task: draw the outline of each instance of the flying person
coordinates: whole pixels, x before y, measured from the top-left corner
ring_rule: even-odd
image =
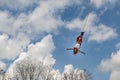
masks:
[[[81,45],[79,46],[81,46],[84,33],[85,32],[81,32],[81,34],[77,37],[76,42],[77,43]]]
[[[73,48],[73,53],[76,54],[79,52],[79,48],[80,48],[82,43],[84,32],[80,32],[82,33],[76,38],[76,43],[74,47]]]
[[[81,46],[83,38],[83,36],[85,32],[81,32],[81,33],[76,39],[76,43],[74,47],[72,48],[67,48],[67,50],[73,50],[73,53],[74,55],[78,53],[79,52],[83,54],[86,54],[78,49],[81,47]]]

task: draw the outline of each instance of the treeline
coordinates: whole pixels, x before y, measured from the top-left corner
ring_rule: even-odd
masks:
[[[5,71],[1,69],[0,72],[0,80],[90,80],[91,78],[91,76],[86,70],[74,69],[68,72],[66,72],[60,73],[59,70],[54,70],[52,65],[48,65],[50,66],[44,64],[41,62],[35,62],[31,60],[25,59],[27,60],[21,60],[16,62],[10,66],[10,68],[6,71]]]

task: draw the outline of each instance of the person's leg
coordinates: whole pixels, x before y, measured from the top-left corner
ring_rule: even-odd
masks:
[[[76,43],[73,49],[73,51],[74,55],[78,53],[79,51],[80,44],[78,43]]]
[[[82,37],[83,36],[85,32],[81,32]]]
[[[74,48],[78,48],[79,49],[80,48],[80,44],[78,43],[76,43],[74,47]]]

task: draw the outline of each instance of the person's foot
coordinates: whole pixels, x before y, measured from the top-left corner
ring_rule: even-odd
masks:
[[[82,37],[83,36],[85,32],[81,32]]]

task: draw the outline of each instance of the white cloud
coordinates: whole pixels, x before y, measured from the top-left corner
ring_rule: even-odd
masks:
[[[53,52],[55,48],[54,43],[52,39],[52,35],[47,35],[49,36],[44,37],[41,41],[36,43],[37,44],[30,44],[28,47],[28,52],[27,52],[29,56],[31,56],[40,60],[40,61],[45,59],[45,62],[48,62],[50,63],[48,64],[53,63],[54,63],[55,60],[50,58],[52,58],[51,52],[52,53]],[[46,61],[47,59],[52,59],[47,61]]]
[[[22,34],[22,39],[21,36],[18,36],[14,39],[10,39],[8,35],[2,34],[4,35],[0,35],[0,58],[3,59],[15,59],[23,50],[26,46],[27,45],[29,44],[29,40],[24,36]]]
[[[59,26],[65,25],[64,24],[62,20],[61,20],[60,16],[55,16],[55,11],[63,9],[67,6],[74,4],[82,3],[81,2],[81,0],[74,0],[76,1],[68,0],[61,0],[63,1],[55,0],[51,0],[49,1],[45,1],[41,2],[39,6],[29,15],[29,24],[33,26],[34,26],[35,31],[38,32],[53,32],[51,31],[55,32]]]
[[[110,5],[113,6],[117,4],[118,2],[119,4],[119,0],[91,0],[91,4],[92,2],[94,4],[96,8],[100,8],[104,6]]]
[[[100,66],[99,66],[102,71],[111,72],[110,80],[119,80],[120,78],[118,75],[120,74],[120,50],[118,50],[117,53],[112,53],[111,57],[107,59],[102,60]]]
[[[48,35],[44,37],[41,41],[34,44],[30,44],[28,45],[28,49],[27,50],[29,51],[25,52],[22,52],[19,57],[19,58],[14,61],[17,62],[24,59],[28,58],[35,61],[40,61],[44,63],[44,65],[54,65],[55,61],[55,60],[52,56],[52,52],[53,52],[55,48],[54,43],[52,39],[52,35]]]
[[[63,24],[65,23],[61,20],[60,16],[58,16],[55,14],[57,10],[62,10],[66,8],[68,6],[70,6],[74,4],[79,4],[83,1],[81,0],[61,0],[63,1],[57,0],[33,0],[35,1],[27,0],[28,1],[20,0],[13,0],[12,2],[5,0],[0,0],[0,6],[3,7],[8,7],[10,9],[23,9],[27,7],[29,7],[35,3],[38,3],[38,6],[32,11],[27,14],[25,13],[20,13],[16,16],[12,15],[9,11],[0,11],[0,33],[4,34],[8,34],[6,35],[0,35],[1,36],[3,36],[4,38],[5,39],[1,40],[0,45],[2,48],[0,50],[1,53],[0,56],[1,59],[15,59],[20,53],[24,51],[28,45],[31,40],[35,40],[34,36],[39,35],[37,34],[48,33],[56,33],[59,26],[65,25]],[[34,44],[36,45],[32,44],[30,45],[33,46],[40,44],[38,43]],[[50,58],[53,56],[49,55],[48,58]],[[30,49],[30,46],[29,47]]]
[[[29,60],[35,62],[41,62],[45,65],[48,65],[53,66],[55,64],[55,60],[52,55],[52,51],[53,52],[55,48],[54,43],[52,39],[52,35],[48,35],[44,37],[41,41],[37,42],[34,44],[30,44],[28,45],[28,49],[27,50],[29,51],[20,53],[20,56],[12,63],[7,72],[9,74],[10,73],[11,78],[13,75],[13,71],[16,63],[22,60],[23,60],[23,61],[28,59]]]
[[[91,4],[92,3],[97,7],[95,8],[100,8],[101,6],[105,4],[106,0],[91,0]]]
[[[65,65],[64,69],[64,73],[71,73],[74,69],[73,65],[69,64],[70,65]]]
[[[27,53],[23,52],[24,53],[20,53],[19,57],[13,62],[15,63],[19,61],[23,60],[27,57]]]
[[[13,32],[15,30],[11,30],[12,28],[12,23],[14,22],[14,18],[10,16],[8,12],[6,11],[0,11],[0,32],[2,32],[9,33],[9,34]]]
[[[64,25],[64,23],[61,19],[60,16],[59,16],[55,14],[59,9],[59,11],[64,9],[68,6],[75,4],[79,4],[83,1],[79,0],[61,0],[63,1],[55,0],[41,0],[39,3],[39,0],[31,1],[32,0],[25,1],[21,1],[15,0],[14,0],[13,2],[14,4],[14,1],[16,2],[16,4],[13,6],[15,7],[15,5],[19,6],[19,4],[22,2],[23,2],[25,6],[26,5],[30,3],[32,4],[32,3],[36,2],[40,4],[32,11],[27,14],[25,13],[20,13],[19,15],[15,16],[10,14],[9,12],[5,11],[0,11],[0,32],[6,33],[13,36],[13,35],[17,35],[15,34],[20,32],[23,33],[25,34],[23,35],[31,36],[29,35],[36,34],[40,34],[45,32],[49,33],[53,32],[51,33],[56,33],[58,28],[59,27]],[[9,1],[5,1],[7,0],[3,1],[0,2],[6,3],[9,3]],[[7,5],[5,6],[9,5],[8,6],[12,4],[5,4]],[[17,3],[19,2],[20,2],[18,5]],[[23,5],[20,5],[20,7],[21,6]],[[24,5],[23,7],[25,7]],[[9,8],[11,8],[10,6]]]
[[[96,14],[92,13],[91,13],[87,16],[89,17],[87,17],[83,20],[77,19],[79,18],[72,20],[74,21],[68,22],[66,24],[66,28],[70,29],[71,30],[77,29],[75,28],[82,30],[80,31],[85,31],[89,33],[88,41],[94,41],[101,42],[111,39],[115,38],[117,35],[116,31],[114,31],[116,30],[108,26],[101,23],[101,24],[96,25],[96,24],[99,20]]]
[[[66,27],[71,30],[78,29],[80,28],[81,30],[83,21],[77,18],[77,19],[72,20],[71,22],[67,22],[67,23]]]
[[[119,49],[120,49],[120,42],[116,44],[116,48]]]
[[[110,80],[120,80],[120,75],[119,77],[120,71],[114,71],[111,73]]]
[[[25,29],[27,29],[27,25],[26,27],[28,19],[27,15],[26,15],[22,13],[17,17],[10,14],[10,12],[4,11],[0,11],[0,32],[5,33],[7,33],[9,35],[15,36],[18,34],[16,33],[22,32],[22,33],[26,31],[27,32],[28,32],[30,31]],[[24,25],[24,30],[23,28]]]
[[[33,5],[38,3],[36,2],[41,0],[11,0],[13,1],[7,0],[0,0],[0,7],[3,7],[8,8],[14,10],[15,9],[16,10],[20,9],[18,10],[23,10],[28,7],[33,6]]]
[[[89,31],[91,27],[91,25],[93,25],[97,19],[95,14],[91,13],[89,14],[88,14],[84,20],[82,20],[78,18],[75,19],[70,22],[66,22],[66,28],[70,29],[71,30],[77,29],[81,29],[81,31]]]
[[[29,61],[27,62],[32,61],[31,63],[35,63],[35,64],[40,61],[41,63],[42,61],[45,66],[47,65],[48,66],[53,66],[55,64],[55,60],[52,55],[52,51],[53,52],[55,48],[54,43],[52,39],[52,35],[48,35],[44,37],[41,41],[37,42],[34,44],[30,44],[28,47],[28,51],[26,52],[21,53],[18,59],[16,59],[12,65],[10,67],[7,72],[8,75],[9,73],[9,77],[13,77],[14,71],[16,69],[14,69],[16,65],[15,64],[20,61],[23,61],[28,59]],[[59,72],[61,71],[52,69],[51,74],[53,74],[53,78],[58,79],[56,80],[61,80],[65,72],[66,73],[68,74],[74,71],[74,74],[80,77],[78,77],[79,79],[83,78],[85,80],[85,76],[86,77],[84,72],[83,70],[75,69],[74,69],[73,65],[69,64],[70,65],[65,65],[63,74]]]
[[[90,34],[89,41],[94,40],[98,42],[102,42],[107,40],[115,38],[117,35],[117,34],[113,28],[111,28],[108,26],[102,24],[97,27],[93,27],[94,29],[93,31],[91,28]]]
[[[56,3],[54,4],[60,4],[61,6],[59,7],[64,7],[64,4],[65,6],[67,2],[67,5],[72,4],[70,3],[75,4],[80,4],[82,0],[60,0],[62,1],[56,0],[11,0],[13,1],[5,0],[0,0],[0,7],[6,7],[13,10],[23,10],[27,8],[28,7],[34,6],[35,4],[39,4],[40,3],[41,5],[41,2],[47,2],[45,3],[49,2],[51,5],[49,6],[52,7],[50,6],[56,7],[53,5],[52,4]],[[68,3],[69,1],[69,4]]]
[[[62,25],[62,21],[58,18],[54,18],[56,17],[53,15],[52,9],[54,12],[54,8],[51,9],[51,5],[48,4],[44,2],[45,3],[43,3],[38,7],[30,14],[28,18],[29,18],[29,19],[28,23],[29,21],[28,26],[32,25],[32,28],[36,30],[35,31],[38,33],[39,32],[48,32],[48,33],[56,30],[58,26]]]
[[[29,36],[30,35],[34,32],[35,32],[33,28],[30,27],[32,26],[28,26],[31,24],[28,24],[28,18],[29,18],[27,14],[21,13],[20,15],[16,16],[10,14],[10,12],[4,11],[0,11],[0,32],[10,35],[10,36],[15,37],[20,34],[24,34],[25,36]]]
[[[31,1],[31,0],[26,1],[20,0],[22,1],[16,0],[12,1],[10,5],[9,3],[11,2],[4,0],[5,1],[0,0],[0,6],[5,6],[11,8],[9,9],[14,9],[13,6],[16,9],[20,8],[20,9],[24,8],[33,4],[37,1],[38,1],[39,5],[31,12],[27,13],[29,14],[23,13],[21,13],[18,15],[17,16],[11,15],[11,13],[7,11],[0,11],[0,33],[4,34],[8,34],[6,35],[0,35],[1,36],[5,37],[3,38],[5,39],[1,40],[0,45],[2,48],[0,50],[1,53],[0,56],[1,59],[13,59],[26,49],[26,48],[31,40],[32,37],[32,40],[35,40],[34,37],[36,34],[40,34],[45,32],[49,33],[53,32],[54,33],[57,31],[58,27],[64,25],[64,23],[60,18],[60,17],[55,15],[55,13],[57,10],[61,10],[67,7],[68,6],[75,4],[80,4],[81,2],[81,0],[61,0],[63,1],[55,0],[50,0],[52,1],[47,0],[43,1],[43,0],[39,2],[38,0]],[[51,56],[50,54],[48,58],[51,58]],[[34,45],[35,44],[31,45],[34,46]]]
[[[3,70],[5,70],[6,66],[6,64],[0,61],[0,71]]]
[[[64,24],[64,23],[59,16],[56,16],[55,13],[58,10],[63,9],[67,6],[74,4],[79,4],[83,2],[80,0],[74,0],[76,1],[70,0],[64,0],[60,1],[58,0],[54,0],[48,1],[50,0],[47,0],[38,2],[39,4],[40,5],[36,7],[31,13],[27,14],[22,13],[16,17],[12,15],[9,14],[11,13],[4,11],[3,13],[1,10],[0,15],[0,32],[6,33],[10,35],[17,35],[15,34],[20,32],[25,34],[23,35],[31,36],[29,35],[35,34],[39,34],[44,32],[51,33],[56,33],[59,26],[63,26]],[[94,14],[92,14],[94,13],[90,14],[89,19],[87,22],[87,26],[89,26],[89,28],[88,28],[91,33],[91,36],[93,36],[89,38],[89,42],[91,40],[95,40],[99,42],[104,41],[110,38],[111,36],[114,37],[116,36],[115,30],[111,28],[108,29],[109,26],[107,26],[103,24],[97,25],[93,25],[98,17]],[[77,18],[77,19],[72,20],[71,22],[67,22],[67,28],[73,30],[71,29],[79,28],[81,29],[84,24],[85,21]],[[30,2],[31,4],[35,2],[30,0],[25,2],[24,6],[25,5]],[[99,37],[100,38],[95,39],[94,36],[96,36],[99,35]],[[3,3],[8,3],[7,1],[3,1]],[[102,35],[104,35],[104,38],[100,37]],[[99,31],[99,34],[96,33],[96,31]],[[103,33],[104,31],[104,34],[100,34]],[[92,31],[96,30],[95,31],[95,32]],[[20,1],[23,2],[25,1]],[[107,31],[109,32],[106,32]]]
[[[111,28],[111,27],[101,23],[97,25],[96,24],[99,20],[97,16],[97,15],[92,13],[92,15],[91,13],[89,18],[88,16],[88,24],[86,26],[89,28],[88,31],[90,35],[88,39],[88,41],[95,40],[93,41],[101,42],[111,39],[115,38],[117,35],[116,31],[114,30],[116,29]]]

